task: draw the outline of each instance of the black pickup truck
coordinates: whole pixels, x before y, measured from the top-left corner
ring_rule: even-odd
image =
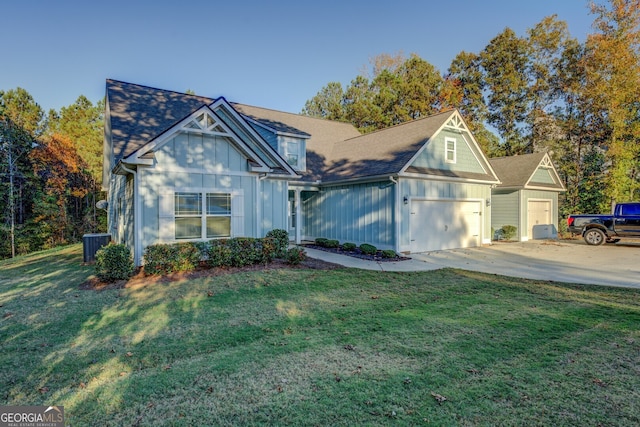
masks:
[[[568,218],[568,231],[575,235],[582,235],[586,243],[590,245],[600,245],[604,243],[616,243],[622,239],[629,238],[640,239],[640,202],[628,202],[626,203],[618,203],[615,207],[613,214],[605,215],[570,215]]]

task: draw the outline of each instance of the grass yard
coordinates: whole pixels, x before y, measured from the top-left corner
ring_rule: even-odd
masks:
[[[245,272],[166,283],[150,278],[148,285],[99,291],[79,290],[94,270],[81,264],[82,248],[78,245],[0,262],[0,405],[64,405],[67,423],[74,426],[253,425],[462,425],[627,426],[640,424],[640,291],[533,281],[449,269],[422,273],[385,273],[343,269],[326,271],[291,269]]]

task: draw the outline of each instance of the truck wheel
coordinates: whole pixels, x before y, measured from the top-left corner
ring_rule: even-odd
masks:
[[[605,233],[601,230],[597,228],[593,228],[588,230],[584,234],[584,239],[587,244],[592,245],[602,245],[606,241],[606,237]]]

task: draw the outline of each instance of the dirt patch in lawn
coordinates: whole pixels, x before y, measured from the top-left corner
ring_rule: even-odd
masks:
[[[168,283],[177,281],[197,279],[204,277],[211,277],[242,272],[261,271],[280,269],[284,268],[295,269],[331,270],[344,267],[336,264],[309,257],[297,265],[291,265],[279,259],[265,265],[261,264],[243,267],[215,268],[200,268],[193,271],[172,273],[167,275],[145,275],[143,268],[138,268],[132,277],[127,280],[121,280],[114,282],[105,282],[94,276],[91,277],[80,285],[80,289],[85,290],[95,290],[99,291],[104,290],[111,289],[134,288],[156,283]]]

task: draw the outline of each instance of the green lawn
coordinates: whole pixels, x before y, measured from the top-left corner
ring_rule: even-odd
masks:
[[[627,426],[640,424],[640,291],[634,290],[540,282],[449,269],[422,273],[384,273],[342,269],[329,271],[288,269],[241,273],[167,283],[150,279],[147,286],[98,292],[78,289],[94,270],[81,265],[81,249],[79,245],[0,262],[0,405],[64,405],[67,422],[73,426],[246,425],[462,425]]]

